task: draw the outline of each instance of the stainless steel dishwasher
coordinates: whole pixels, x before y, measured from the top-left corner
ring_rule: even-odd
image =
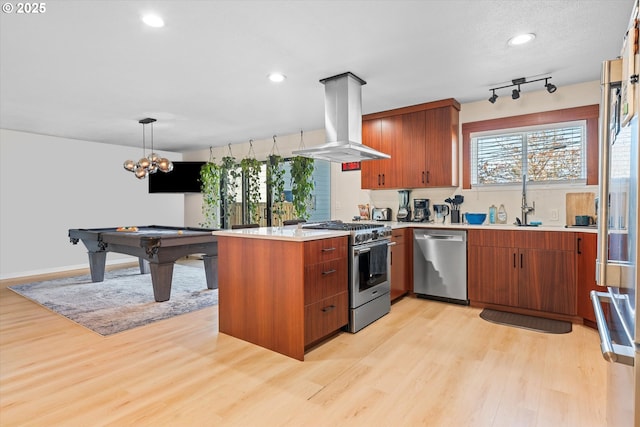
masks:
[[[414,229],[414,249],[413,253],[414,293],[420,297],[461,304],[469,304],[467,293],[467,240],[466,231],[458,230],[432,229]]]

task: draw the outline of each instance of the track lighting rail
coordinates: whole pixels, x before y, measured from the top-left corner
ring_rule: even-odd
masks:
[[[542,81],[545,81],[544,85],[548,93],[553,93],[558,89],[554,84],[548,82],[553,77],[546,77],[527,81],[525,77],[518,78],[512,80],[512,84],[489,89],[492,93],[492,96],[487,100],[492,104],[496,102],[498,95],[496,94],[496,90],[514,87],[518,87],[512,90],[512,99],[517,99],[520,97],[521,85]]]

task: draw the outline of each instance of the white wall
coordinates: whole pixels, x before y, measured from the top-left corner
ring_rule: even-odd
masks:
[[[15,277],[89,266],[85,249],[81,242],[74,246],[68,240],[68,229],[158,224],[182,226],[184,221],[184,195],[148,194],[147,180],[140,181],[122,168],[125,159],[138,159],[141,149],[39,135],[0,129],[0,278]],[[108,254],[108,263],[130,261],[134,258],[118,254]],[[181,160],[183,154],[158,151],[172,160]]]
[[[148,194],[146,181],[140,181],[122,169],[122,162],[128,158],[136,159],[140,154],[140,148],[115,146],[86,141],[72,140],[0,129],[0,279],[88,266],[84,245],[70,245],[67,235],[69,228],[83,228],[149,224],[197,226],[202,222],[201,195]],[[553,95],[544,91],[524,92],[517,102],[502,95],[495,104],[483,101],[461,105],[460,123],[594,104],[600,101],[600,83],[596,81],[560,88]],[[366,203],[378,207],[391,207],[395,216],[398,205],[397,190],[360,190],[360,171],[342,172],[339,164],[332,164],[332,218],[348,221],[358,214],[357,205]],[[412,190],[411,198],[429,198],[432,203],[440,203],[454,194],[462,194],[466,199],[461,211],[486,212],[491,204],[505,204],[511,223],[520,213],[520,186],[491,190],[465,190],[454,188]],[[547,225],[565,226],[565,194],[569,192],[598,191],[594,186],[575,185],[561,187],[530,187],[529,201],[536,201],[536,214],[531,218],[541,220]],[[277,145],[281,155],[288,156],[300,146],[300,134],[277,136]],[[173,160],[209,160],[209,149],[185,153],[163,153]],[[253,141],[254,152],[258,159],[265,159],[273,150],[273,138]],[[311,147],[325,142],[324,129],[304,131],[304,146]],[[249,142],[231,145],[233,154],[240,160],[249,153]],[[109,253],[108,263],[131,261],[130,257]],[[228,147],[216,147],[212,152],[217,160],[227,154]],[[551,209],[559,209],[559,221],[551,221]]]
[[[543,90],[527,92],[523,90],[521,98],[513,101],[509,96],[500,96],[495,104],[484,101],[462,104],[460,114],[460,124],[496,118],[596,104],[600,103],[600,87],[598,81],[584,83],[560,88],[552,95]],[[368,204],[372,207],[391,207],[395,218],[398,206],[398,190],[361,190],[360,185],[360,171],[341,172],[340,164],[334,163],[332,167],[331,181],[332,191],[332,218],[348,221],[358,214],[358,204]],[[462,190],[461,187],[411,190],[411,198],[428,198],[432,203],[443,203],[446,198],[459,194],[464,195],[465,201],[461,208],[461,212],[488,212],[489,206],[504,204],[507,211],[509,223],[514,222],[516,216],[520,216],[521,186],[510,186],[492,190],[482,189]],[[567,192],[597,192],[597,186],[575,185],[555,186],[529,185],[528,202],[536,202],[536,212],[528,218],[532,220],[541,220],[546,225],[565,226],[565,200]],[[200,195],[187,195],[185,201],[185,224],[196,227],[202,220]],[[288,156],[299,146],[300,134],[277,137],[281,155]],[[273,143],[272,139],[253,141],[254,150],[257,158],[263,160],[270,154]],[[324,129],[304,133],[304,140],[307,147],[324,143]],[[249,143],[232,145],[232,154],[240,160],[248,153]],[[185,153],[185,160],[207,160],[209,156],[209,149],[200,151]],[[214,148],[214,156],[218,160],[228,152],[227,146]],[[551,209],[558,209],[558,221],[551,220]],[[462,136],[459,135],[459,146],[462,151]],[[461,152],[459,171],[462,171]]]

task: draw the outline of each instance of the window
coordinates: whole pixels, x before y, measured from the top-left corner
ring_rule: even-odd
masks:
[[[574,162],[579,161],[582,167],[580,180],[584,179],[587,185],[598,185],[598,127],[599,105],[595,104],[586,106],[493,119],[462,124],[463,160],[463,189],[470,189],[472,185],[483,185],[478,180],[478,155],[473,153],[473,146],[472,137],[492,136],[501,135],[505,136],[525,132],[540,132],[547,129],[553,129],[555,133],[565,133],[557,129],[571,128],[579,123],[582,127],[582,158],[577,160],[572,157],[570,145],[566,142],[558,143],[559,136],[554,143],[554,138],[547,135],[532,135],[529,143],[525,144],[521,142],[519,146],[523,152],[520,156],[522,164],[510,164],[513,170],[501,173],[507,175],[500,178],[506,180],[509,175],[518,176],[521,183],[521,172],[525,170],[529,171],[528,176],[536,174],[541,177],[555,166],[530,156],[541,157],[537,153],[558,151],[558,159],[554,162],[559,163],[569,161]],[[555,181],[552,174],[545,181]],[[487,168],[498,168],[489,162]],[[565,177],[558,179],[565,180],[570,179]],[[568,135],[559,135],[563,138]],[[511,140],[511,145],[516,145]]]
[[[527,174],[527,180],[537,182],[578,181],[586,179],[586,146],[585,142],[586,128],[586,121],[555,124],[541,127],[512,129],[472,134],[472,148],[471,163],[472,185],[510,184],[522,182],[523,175]]]
[[[321,160],[315,160],[313,174],[314,188],[309,204],[310,222],[330,220],[330,162]],[[235,196],[235,202],[229,220],[229,225],[243,224],[251,222],[248,216],[246,184],[239,166],[238,168],[237,186],[238,190]],[[266,164],[263,163],[260,173],[260,195],[259,210],[261,218],[259,222],[260,226],[269,226],[274,224],[271,207],[267,202],[267,194],[271,189],[267,188],[266,177]],[[284,165],[285,171],[285,193],[286,199],[283,220],[295,219],[291,193],[291,179],[289,162],[287,160]],[[226,220],[223,218],[223,227],[227,227]]]

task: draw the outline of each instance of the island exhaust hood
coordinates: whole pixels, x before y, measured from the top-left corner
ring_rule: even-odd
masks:
[[[366,82],[350,72],[319,80],[325,85],[325,117],[326,143],[319,146],[293,151],[294,155],[342,163],[381,159],[389,159],[389,155],[382,153],[362,144],[362,113],[361,88]]]

